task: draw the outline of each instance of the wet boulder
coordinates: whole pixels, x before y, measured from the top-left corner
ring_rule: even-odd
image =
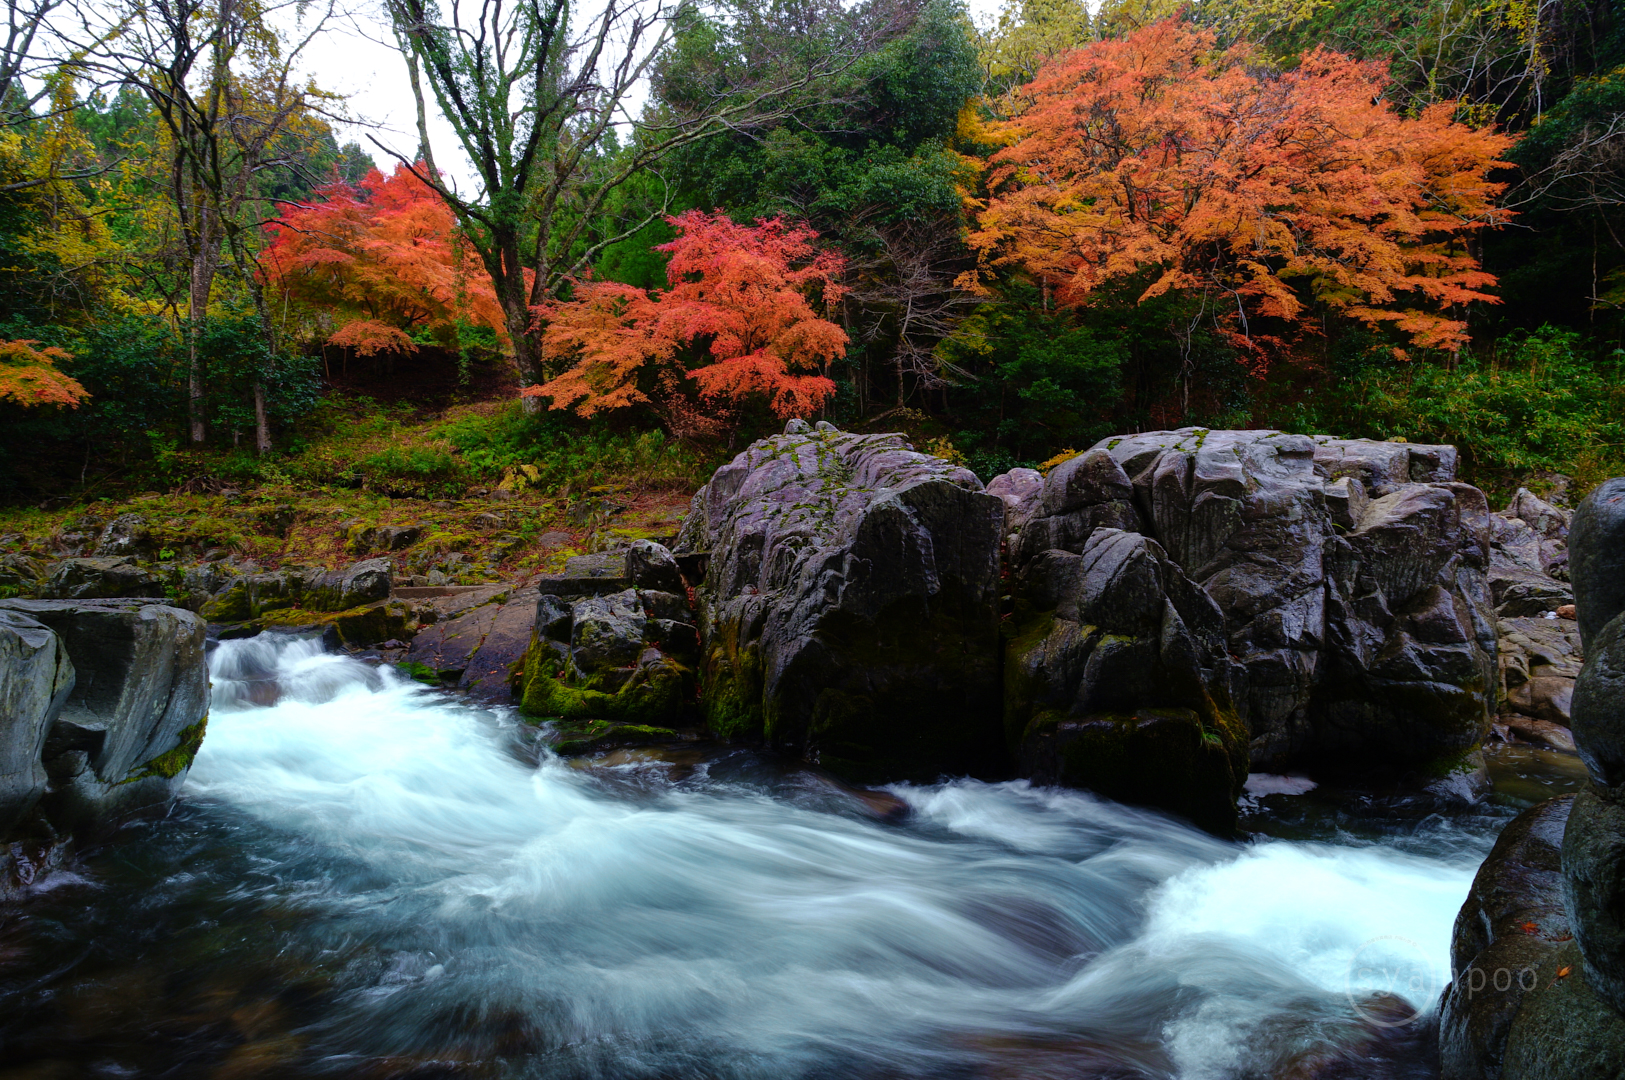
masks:
[[[49,730],[40,757],[53,789],[42,805],[53,826],[65,830],[170,797],[201,742],[208,710],[210,688],[204,659],[206,624],[191,612],[138,599],[78,601],[5,600],[0,605],[9,620],[21,615],[52,631],[71,661],[76,678]]]
[[[909,448],[902,436],[844,434],[825,422],[810,430],[797,421],[779,436],[758,441],[721,468],[696,496],[675,547],[679,556],[709,553],[704,581],[698,586],[705,708],[710,727],[726,736],[757,737],[855,779],[891,779],[997,771],[1004,763],[998,724],[1000,551],[1006,507],[967,470]]]
[[[1014,634],[1006,652],[1005,733],[1025,775],[1039,782],[1088,788],[1116,800],[1169,809],[1221,834],[1234,829],[1237,799],[1247,776],[1247,732],[1235,706],[1234,681],[1241,673],[1226,652],[1224,615],[1210,597],[1187,578],[1154,540],[1137,533],[1100,527],[1083,542],[1081,553],[1047,550],[1026,567]]]
[[[1478,489],[1454,482],[1455,451],[1449,447],[1332,439],[1268,431],[1219,431],[1191,428],[1108,439],[1049,473],[1039,509],[1010,546],[1018,572],[1048,546],[1079,553],[1094,529],[1116,528],[1151,536],[1189,579],[1201,587],[1223,613],[1227,653],[1240,663],[1234,710],[1247,722],[1254,767],[1316,767],[1325,771],[1430,770],[1463,756],[1486,734],[1496,693],[1496,631],[1484,576],[1489,540],[1488,506]]]
[[[620,560],[569,560],[565,574],[542,579],[532,598],[531,638],[514,676],[514,693],[523,713],[539,719],[571,722],[557,747],[561,753],[628,744],[625,739],[665,738],[674,727],[692,724],[699,645],[694,615],[683,593],[631,586],[612,592],[600,592],[605,582],[630,582],[625,573],[644,581],[684,588],[671,552],[662,546],[645,540],[619,555]],[[603,569],[618,576],[602,576]]]
[[[156,575],[143,569],[129,556],[75,558],[66,559],[52,567],[48,578],[39,591],[41,599],[78,600],[129,597],[163,598],[166,594],[162,583]]]
[[[1574,795],[1555,797],[1525,812],[1508,824],[1479,870],[1455,922],[1451,946],[1451,980],[1444,992],[1440,1009],[1440,1044],[1443,1080],[1495,1080],[1500,1076],[1509,1032],[1526,995],[1539,988],[1538,973],[1571,932],[1562,897],[1561,846]]]
[[[0,838],[7,837],[45,793],[48,779],[42,759],[46,737],[75,683],[75,671],[60,638],[50,628],[22,612],[0,609]]]

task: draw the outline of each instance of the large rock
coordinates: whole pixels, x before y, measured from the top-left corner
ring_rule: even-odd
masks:
[[[20,611],[0,610],[0,840],[7,836],[45,794],[48,778],[42,759],[46,737],[75,683],[75,670],[59,637],[48,627]]]
[[[1486,733],[1497,694],[1495,627],[1484,576],[1489,544],[1488,506],[1478,489],[1454,482],[1455,451],[1449,447],[1332,439],[1265,431],[1187,429],[1108,439],[1051,472],[1036,508],[1010,545],[1018,570],[1053,547],[1077,553],[1096,528],[1132,529],[1155,539],[1189,579],[1202,587],[1224,613],[1228,654],[1240,662],[1235,705],[1249,727],[1254,767],[1317,767],[1323,771],[1436,770],[1462,758]]]
[[[53,567],[47,580],[40,590],[40,597],[44,599],[73,600],[130,597],[165,598],[165,590],[157,576],[143,569],[128,555],[92,558],[73,558],[64,560]]]
[[[1590,639],[1625,609],[1625,476],[1606,480],[1592,492],[1575,512],[1568,537],[1570,578],[1576,595],[1577,618],[1583,645],[1590,656]]]
[[[1561,847],[1574,796],[1553,798],[1521,814],[1503,830],[1494,848],[1480,868],[1455,923],[1451,947],[1451,981],[1444,991],[1439,1014],[1442,1080],[1499,1080],[1508,1033],[1526,994],[1538,988],[1538,971],[1570,933],[1562,898]]]
[[[60,831],[105,818],[116,812],[168,799],[189,765],[202,738],[208,710],[209,686],[204,657],[206,626],[191,612],[138,599],[70,601],[0,600],[0,611],[12,626],[20,626],[19,617],[51,631],[70,660],[76,676],[50,727],[38,760],[48,774],[53,791],[42,804],[50,822]]]
[[[725,735],[758,737],[852,777],[888,779],[999,771],[1004,760],[999,738],[998,605],[1004,505],[967,470],[909,449],[901,436],[844,434],[825,423],[810,431],[796,422],[783,435],[759,441],[721,468],[696,496],[677,543],[678,554],[710,552],[709,568],[697,592],[701,615],[705,712],[712,728]]]
[[[1235,828],[1235,801],[1247,776],[1247,733],[1236,711],[1232,681],[1239,673],[1226,652],[1223,613],[1206,593],[1187,579],[1156,542],[1140,534],[1099,527],[1083,542],[1081,555],[1054,548],[1041,554],[1026,567],[1016,632],[1006,652],[1006,735],[1026,775],[1040,782],[1088,788],[1113,799],[1167,808],[1219,833]]]
[[[207,621],[218,623],[246,622],[286,608],[321,613],[342,612],[388,600],[391,595],[391,563],[385,558],[363,560],[345,569],[329,571],[319,566],[302,567],[286,566],[277,570],[235,575],[219,564],[208,564],[184,578],[187,589],[201,589],[213,593],[198,608]]]
[[[540,590],[531,592],[530,641],[513,682],[521,711],[535,718],[567,722],[559,752],[574,752],[625,744],[628,737],[675,736],[674,728],[692,723],[699,644],[698,632],[672,552],[661,545],[642,540],[614,558],[570,559],[564,574],[543,579]],[[601,593],[604,581],[639,582],[615,592]],[[661,585],[682,591],[663,591]]]

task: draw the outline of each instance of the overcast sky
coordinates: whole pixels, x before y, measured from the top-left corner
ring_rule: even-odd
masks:
[[[369,3],[359,8],[349,23],[335,23],[332,31],[313,40],[303,66],[322,88],[348,96],[350,113],[362,124],[338,126],[339,142],[360,141],[383,171],[390,171],[392,159],[371,142],[369,135],[405,156],[412,154],[417,145],[415,110],[403,60],[390,41],[381,5]],[[450,126],[431,109],[430,136],[440,169],[452,178],[463,192],[474,192],[473,175],[466,158],[462,156]],[[969,0],[968,7],[979,24],[998,12],[1000,0]]]

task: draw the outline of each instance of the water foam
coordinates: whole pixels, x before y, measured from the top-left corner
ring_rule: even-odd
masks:
[[[1371,846],[1287,842],[1223,843],[1163,816],[1071,792],[967,781],[894,789],[913,811],[902,827],[835,813],[731,774],[716,760],[682,783],[648,770],[622,785],[546,756],[538,768],[514,753],[515,723],[353,660],[322,655],[315,644],[265,639],[222,643],[213,659],[218,707],[188,786],[195,798],[220,802],[309,847],[281,870],[312,950],[342,954],[361,940],[393,957],[326,1026],[322,1040],[359,1053],[426,1053],[447,1034],[448,1017],[507,1017],[562,1075],[789,1076],[835,1071],[926,1077],[1042,1053],[1095,1054],[1124,1076],[1244,1076],[1328,1031],[1358,1028],[1360,996],[1389,986],[1348,974],[1383,938],[1402,937],[1442,970],[1452,921],[1477,864],[1454,851],[1440,858]],[[276,705],[254,706],[272,695],[242,686],[272,681]],[[332,867],[357,862],[366,874],[341,876]]]

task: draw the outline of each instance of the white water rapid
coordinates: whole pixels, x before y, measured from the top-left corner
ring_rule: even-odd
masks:
[[[748,751],[720,748],[577,767],[542,750],[529,726],[299,640],[271,636],[221,643],[211,659],[215,709],[182,801],[97,874],[85,921],[59,934],[113,942],[96,985],[145,987],[147,1012],[198,1017],[218,1001],[227,1059],[249,1045],[280,1065],[262,1072],[161,1075],[822,1078],[991,1077],[1426,1077],[1428,1017],[1447,974],[1450,927],[1490,838],[1431,817],[1391,838],[1331,827],[1317,839],[1224,843],[1169,818],[1072,792],[968,781],[891,789],[910,812],[885,821],[839,785]],[[136,1075],[181,1051],[149,1047],[162,1022],[142,1013],[121,1075]],[[84,1023],[70,1010],[49,1014],[58,1045],[78,1045]],[[172,1043],[200,1056],[201,1020]]]

